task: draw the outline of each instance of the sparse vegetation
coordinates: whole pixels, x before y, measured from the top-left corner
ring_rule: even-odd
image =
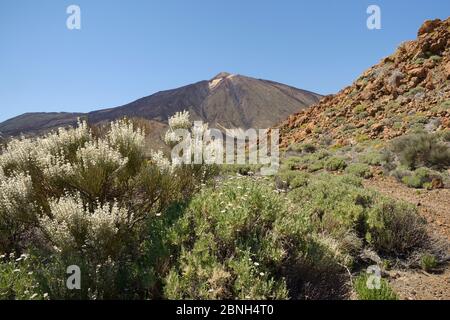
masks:
[[[408,166],[411,170],[422,166],[428,167],[445,168],[450,166],[450,149],[446,144],[439,140],[436,135],[423,132],[416,133],[400,137],[394,140],[392,144],[392,149],[397,155],[401,164]]]
[[[437,266],[438,263],[436,258],[434,255],[430,254],[424,254],[421,259],[421,265],[422,269],[426,271],[426,272],[430,272],[434,270]]]
[[[332,157],[325,161],[325,168],[329,171],[341,171],[345,169],[347,165],[345,160],[342,158],[336,157]]]
[[[394,291],[390,288],[389,283],[384,279],[380,279],[379,288],[377,288],[372,283],[370,289],[367,283],[369,279],[370,275],[364,274],[359,276],[355,280],[354,285],[354,289],[357,295],[359,300],[398,300],[398,298]]]
[[[346,173],[355,175],[359,177],[367,179],[372,177],[371,167],[366,164],[356,163],[353,164],[350,164],[346,169],[345,171]]]

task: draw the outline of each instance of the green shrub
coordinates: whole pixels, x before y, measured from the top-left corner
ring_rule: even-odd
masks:
[[[316,152],[317,148],[314,144],[308,143],[304,143],[302,147],[302,151],[306,153],[312,153]]]
[[[304,161],[302,157],[290,157],[283,161],[282,166],[282,167],[287,169],[288,170],[294,170],[298,169],[298,166],[302,164]]]
[[[302,144],[295,144],[290,147],[289,146],[289,150],[296,152],[313,153],[317,150],[317,148],[314,144],[310,143],[304,143]]]
[[[376,151],[367,151],[359,156],[359,161],[366,164],[376,166],[380,166],[383,162],[383,156],[382,152]]]
[[[394,291],[390,287],[388,282],[384,279],[380,279],[380,289],[374,288],[369,288],[367,283],[369,279],[369,274],[362,274],[355,279],[354,284],[354,289],[357,295],[359,300],[398,300],[398,298]]]
[[[319,150],[312,154],[308,154],[296,157],[290,157],[283,161],[282,170],[305,170],[309,172],[315,172],[324,169],[324,160],[329,156],[329,152],[325,150]]]
[[[346,168],[345,172],[349,174],[352,174],[365,179],[371,178],[373,176],[371,170],[370,166],[366,165],[368,164],[354,163],[356,164],[351,164]]]
[[[443,168],[450,166],[450,148],[438,139],[436,135],[431,134],[424,132],[417,133],[400,137],[394,140],[392,144],[392,148],[399,158],[400,162],[411,169],[414,169],[421,166]]]
[[[34,275],[27,255],[24,254],[19,257],[14,256],[14,254],[4,255],[0,256],[0,300],[41,300],[48,297],[48,293],[42,293],[39,289],[39,285]]]
[[[319,243],[310,235],[307,217],[289,209],[290,205],[284,198],[277,195],[269,188],[259,183],[235,180],[226,182],[217,189],[206,189],[192,200],[185,214],[176,224],[170,234],[170,242],[174,250],[175,263],[165,280],[164,294],[167,298],[204,299],[225,299],[229,298],[254,299],[271,299],[304,298],[309,285],[315,285],[322,298],[336,293],[338,286],[332,281],[342,274],[342,269],[330,253],[329,247]]]
[[[332,157],[325,161],[325,168],[329,171],[341,171],[345,169],[347,165],[344,159],[343,158],[333,157]]]
[[[415,95],[420,94],[426,91],[425,90],[423,87],[419,86],[414,88],[413,88],[408,91],[406,95],[409,96],[417,96]]]
[[[419,216],[415,207],[409,204],[395,201],[391,199],[381,198],[367,211],[367,227],[366,240],[378,251],[384,253],[397,256],[402,256],[423,245],[427,239],[426,222],[421,216]]]
[[[449,110],[450,108],[450,100],[446,100],[448,101],[445,101],[440,104],[440,108],[443,110]]]
[[[450,130],[446,130],[442,132],[441,135],[443,141],[446,142],[450,142]]]
[[[429,58],[432,60],[436,62],[440,62],[442,59],[442,57],[438,55],[433,55]]]
[[[216,169],[218,175],[220,172],[220,174],[226,176],[231,175],[235,175],[250,176],[256,174],[261,168],[262,167],[258,165],[242,164],[244,165],[234,164],[224,164],[219,167],[218,165]]]
[[[277,177],[275,179],[276,184],[278,188],[282,189],[286,189],[289,188],[293,189],[305,186],[307,185],[309,178],[309,174],[299,171],[281,171]]]
[[[437,266],[437,260],[435,256],[430,254],[426,254],[422,256],[421,261],[421,268],[427,272],[433,271]]]
[[[354,113],[358,115],[359,114],[365,111],[366,110],[366,106],[361,104],[359,105],[357,105],[353,110]]]
[[[426,242],[425,222],[418,214],[416,208],[405,203],[386,198],[372,191],[364,189],[361,184],[361,179],[351,175],[347,175],[335,177],[329,174],[322,174],[311,179],[306,187],[296,189],[289,194],[298,206],[302,215],[310,217],[314,229],[319,232],[324,232],[337,239],[342,238],[344,234],[353,233],[364,239],[374,249],[384,254],[401,256],[406,255],[416,248],[420,248]]]
[[[409,176],[404,176],[401,181],[409,187],[414,188],[422,188],[424,183],[426,182],[422,181],[420,177],[416,175],[411,175]]]
[[[433,171],[427,168],[418,168],[409,175],[406,175],[402,177],[401,181],[409,187],[414,188],[423,188],[427,186],[431,186],[431,183],[433,180],[437,180],[442,182],[442,177],[437,172],[433,172]]]

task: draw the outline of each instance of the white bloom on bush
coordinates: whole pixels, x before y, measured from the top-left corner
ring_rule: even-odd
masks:
[[[168,119],[169,125],[171,129],[171,130],[182,129],[190,129],[192,126],[190,119],[190,115],[188,111],[184,111],[180,112],[176,112],[173,116]]]
[[[59,128],[56,132],[52,132],[48,134],[42,138],[36,140],[40,150],[45,151],[52,153],[56,153],[64,147],[80,144],[80,142],[86,141],[91,138],[90,131],[86,122],[84,121],[78,120],[77,126],[74,128]]]
[[[162,171],[166,171],[171,169],[171,164],[169,160],[169,159],[166,158],[161,150],[160,150],[156,152],[154,151],[152,151],[150,155],[151,159],[152,162]]]
[[[17,173],[10,177],[6,177],[2,169],[0,167],[0,215],[7,213],[8,214],[13,214],[17,210],[24,206],[31,191],[32,187],[32,181],[30,176],[26,174],[22,173]]]
[[[44,171],[47,175],[62,174],[67,174],[71,172],[71,165],[64,159],[63,149],[72,146],[77,147],[91,138],[89,130],[86,122],[78,121],[78,127],[69,129],[59,128],[57,132],[52,132],[41,138],[28,138],[12,139],[4,150],[0,156],[0,166],[15,165],[22,169],[27,169],[30,163],[34,163]]]
[[[83,167],[89,167],[107,164],[110,165],[114,165],[120,167],[124,165],[128,162],[127,158],[122,156],[120,152],[111,147],[109,143],[104,140],[100,139],[97,141],[91,141],[87,142],[84,146],[77,151],[77,158],[80,163]]]
[[[127,211],[125,209],[119,208],[118,204],[115,202],[111,205],[107,203],[103,205],[97,204],[97,207],[92,214],[88,218],[90,225],[92,229],[92,234],[94,237],[98,237],[102,231],[107,231],[117,233],[119,224],[126,223],[128,215]]]
[[[68,161],[62,152],[61,153],[53,154],[48,153],[40,155],[36,160],[39,166],[43,171],[45,175],[49,177],[65,176],[74,175],[74,168],[72,164]]]
[[[122,146],[124,148],[129,149],[135,147],[143,150],[145,139],[145,135],[142,129],[138,128],[134,128],[133,123],[123,119],[111,123],[111,128],[107,136],[108,139],[111,145],[117,148]]]
[[[46,216],[39,219],[41,226],[54,245],[60,248],[65,248],[73,246],[80,235],[80,230],[85,230],[85,236],[94,243],[102,240],[101,238],[105,233],[113,234],[117,233],[119,224],[123,224],[127,222],[128,214],[126,210],[119,207],[115,201],[113,204],[106,203],[102,205],[98,202],[92,213],[84,204],[79,194],[74,196],[70,195],[63,196],[59,199],[55,199],[50,202],[51,217]]]
[[[173,146],[180,142],[182,139],[182,137],[178,136],[175,132],[170,129],[166,132],[164,139],[165,144],[169,146]]]
[[[12,164],[19,165],[23,165],[29,162],[33,155],[35,146],[31,140],[23,137],[19,139],[12,139],[4,149],[0,157],[0,166],[5,167]]]

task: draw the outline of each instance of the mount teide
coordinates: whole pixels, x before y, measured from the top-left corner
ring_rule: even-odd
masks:
[[[297,112],[319,101],[322,96],[314,93],[271,81],[254,78],[222,72],[209,81],[202,81],[172,90],[162,91],[119,107],[90,112],[86,114],[78,113],[28,113],[0,123],[0,130],[5,136],[23,134],[38,134],[62,126],[74,125],[80,116],[87,117],[91,123],[100,123],[124,117],[135,117],[149,119],[160,129],[166,125],[169,117],[178,111],[189,110],[194,120],[202,120],[209,123],[211,127],[220,126],[227,128],[268,128],[281,121],[291,114]]]

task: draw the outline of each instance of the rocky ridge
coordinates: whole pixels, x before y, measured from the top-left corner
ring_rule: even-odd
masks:
[[[286,147],[292,143],[303,141],[317,141],[321,139],[327,139],[336,145],[352,145],[368,139],[379,139],[388,140],[401,135],[414,128],[422,127],[430,131],[450,129],[450,18],[443,21],[439,20],[426,21],[419,30],[417,40],[405,42],[398,48],[396,52],[362,74],[352,85],[345,88],[337,94],[325,97],[317,105],[290,116],[279,126],[281,134],[282,146]]]

